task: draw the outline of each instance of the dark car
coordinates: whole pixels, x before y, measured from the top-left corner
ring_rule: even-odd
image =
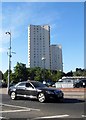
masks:
[[[86,79],[81,79],[83,80],[78,80],[78,81],[74,83],[74,88],[82,88],[80,87],[85,88],[86,88]]]
[[[6,88],[7,87],[7,83],[5,82],[1,82],[0,85],[1,88]]]
[[[20,82],[14,86],[10,87],[8,93],[13,101],[15,99],[18,97],[22,97],[35,98],[39,100],[39,102],[45,102],[47,100],[54,98],[56,100],[63,100],[63,92],[60,90],[54,88],[50,88],[43,84],[43,83],[36,81],[27,81],[23,82]]]

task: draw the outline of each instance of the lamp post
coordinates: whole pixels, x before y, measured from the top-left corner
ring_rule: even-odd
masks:
[[[46,58],[44,57],[42,57],[42,61],[45,61],[43,62],[44,66],[44,73],[43,71],[44,75],[43,73],[44,82],[45,80],[45,62]]]
[[[10,77],[11,65],[11,56],[12,58],[11,51],[11,32],[7,32],[4,34],[10,35],[10,42],[8,50],[8,82],[7,89],[9,90]]]

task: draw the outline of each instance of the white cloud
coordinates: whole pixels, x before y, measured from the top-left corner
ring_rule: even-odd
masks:
[[[8,52],[7,51],[7,49],[5,48],[0,48],[0,53]]]
[[[36,10],[36,7],[32,6],[32,4],[28,3],[29,4],[25,4],[21,5],[22,4],[17,5],[15,10],[14,12],[14,8],[12,6],[8,7],[10,6],[5,6],[8,8],[4,9],[2,6],[3,14],[2,12],[3,21],[2,26],[3,24],[2,36],[2,40],[0,40],[0,43],[1,41],[3,45],[4,44],[8,42],[9,42],[9,37],[6,35],[5,34],[6,31],[10,31],[11,29],[12,35],[12,40],[17,38],[21,34],[20,31],[21,33],[21,28],[23,28],[22,26],[25,24],[27,24],[26,28],[27,26],[28,28],[28,24],[38,24],[42,23],[40,24],[45,24],[45,20],[47,25],[48,24],[52,26],[52,27],[55,27],[55,25],[53,26],[52,23],[53,25],[53,21],[54,19],[52,18],[56,18],[58,20],[60,17],[59,13],[54,11],[55,12],[51,11],[52,12],[51,14],[47,13],[46,12],[46,16],[44,12],[40,14],[38,11],[41,11],[39,10],[43,8],[39,6],[40,7],[37,7],[37,11],[38,9],[37,13],[34,14],[34,7]],[[5,15],[4,13],[5,10]],[[1,29],[0,32],[1,34]],[[45,7],[44,5],[43,7]],[[22,9],[22,13],[21,11]]]
[[[5,9],[3,8],[4,4],[3,2],[2,10],[3,11],[1,16],[0,14],[0,22],[1,20],[0,24],[2,22],[0,29],[0,53],[6,52],[7,50],[6,51],[4,47],[7,47],[8,49],[10,38],[10,36],[4,33],[12,31],[11,32],[11,40],[16,40],[16,38],[18,38],[21,34],[21,28],[25,23],[25,19],[26,21],[28,10],[27,12],[23,11],[25,7],[24,4],[21,9],[21,5],[17,6],[14,12],[14,8],[11,7],[13,6],[8,7],[7,5]],[[22,9],[22,13],[21,11]],[[3,45],[3,49],[2,47]]]
[[[0,27],[0,34],[2,39],[0,39],[0,43],[5,44],[9,42],[9,35],[4,34],[7,32],[10,32],[11,31],[12,36],[12,40],[17,38],[19,36],[19,32],[22,30],[19,30],[20,26],[22,26],[23,25],[25,21],[24,20],[24,12],[20,12],[19,8],[16,9],[15,12],[11,12],[14,14],[8,14],[10,10],[13,10],[11,7],[7,9],[8,12],[4,14],[3,12],[2,15],[3,19],[2,23],[2,27],[3,25],[2,30]]]
[[[52,9],[50,12],[50,15],[46,10],[46,14],[43,12],[41,12],[41,15],[39,12],[40,10],[45,9],[45,4],[42,6],[32,5],[31,3],[17,4],[17,6],[15,7],[10,5],[13,5],[9,3],[8,3],[6,7],[7,8],[4,8],[4,4],[3,2],[2,9],[2,24],[3,28],[1,29],[0,27],[0,33],[1,37],[0,42],[2,45],[3,46],[7,44],[9,44],[10,36],[5,34],[5,32],[7,32],[11,30],[12,38],[11,40],[16,40],[16,38],[17,38],[21,35],[24,28],[25,27],[29,28],[28,27],[28,25],[31,24],[48,24],[52,27],[50,28],[53,29],[56,27],[56,24],[54,24],[54,19],[56,19],[58,21],[61,17],[61,13],[59,14],[60,13],[56,11],[56,13],[54,10],[54,13]],[[1,49],[0,52],[5,52],[5,49],[0,48]],[[34,10],[36,10],[36,11],[34,15]],[[55,34],[54,37],[55,39]],[[15,12],[14,10],[15,8]],[[22,28],[22,32],[21,30]],[[52,36],[51,37],[52,39]]]

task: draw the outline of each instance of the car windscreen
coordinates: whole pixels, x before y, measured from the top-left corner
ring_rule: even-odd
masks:
[[[42,87],[47,87],[47,86],[40,82],[31,82],[34,86],[35,88]]]
[[[83,80],[81,81],[86,83],[86,79]]]

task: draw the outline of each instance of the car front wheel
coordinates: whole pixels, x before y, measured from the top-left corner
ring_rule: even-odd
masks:
[[[16,93],[15,92],[11,92],[11,95],[10,96],[12,100],[15,100],[16,98]]]
[[[45,97],[44,93],[39,93],[38,98],[39,102],[43,103],[44,101],[45,103]]]

